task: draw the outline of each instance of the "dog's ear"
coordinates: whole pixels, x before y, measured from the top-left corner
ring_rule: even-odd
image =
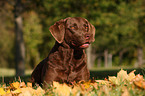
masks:
[[[95,28],[92,24],[88,22],[89,28],[89,33],[93,34],[92,35],[92,36],[91,38],[93,43],[95,40]]]
[[[50,31],[52,35],[58,43],[62,43],[64,39],[65,30],[65,26],[64,23],[65,23],[63,19],[59,21],[58,21],[53,25],[49,28],[49,32]]]

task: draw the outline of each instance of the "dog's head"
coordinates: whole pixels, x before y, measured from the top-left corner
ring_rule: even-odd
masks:
[[[69,46],[77,48],[85,48],[89,47],[89,45],[90,43],[95,41],[95,27],[91,24],[85,19],[80,17],[68,17],[68,18],[60,20],[61,21],[58,21],[53,25],[49,28],[50,31],[53,36],[58,43],[66,42]]]

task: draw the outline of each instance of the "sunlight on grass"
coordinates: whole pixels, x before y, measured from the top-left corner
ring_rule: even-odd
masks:
[[[0,68],[0,76],[14,76],[15,74],[15,69],[2,68]],[[32,72],[32,70],[26,70],[25,73],[26,75],[30,75]]]
[[[106,67],[108,68],[102,67],[94,67],[91,69],[89,70],[94,71],[96,70],[99,71],[104,70],[102,71],[107,70],[114,70],[127,69],[135,69],[140,67],[128,66],[114,66],[112,67]],[[145,65],[140,68],[143,69],[145,68],[145,67]]]

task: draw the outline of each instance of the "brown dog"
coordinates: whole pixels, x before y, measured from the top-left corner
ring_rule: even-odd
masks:
[[[37,83],[39,84],[44,83],[45,86],[47,84],[45,83],[50,83],[53,81],[63,82],[70,83],[74,81],[87,80],[88,80],[90,76],[89,71],[87,68],[86,59],[85,48],[89,47],[89,44],[95,40],[94,38],[95,34],[95,27],[91,24],[85,19],[80,17],[68,17],[68,18],[60,20],[50,27],[49,29],[54,38],[55,38],[56,42],[54,46],[49,54],[47,58],[46,58],[37,65],[31,76],[32,80],[33,83]]]

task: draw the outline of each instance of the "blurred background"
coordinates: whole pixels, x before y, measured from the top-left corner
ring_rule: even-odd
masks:
[[[59,20],[69,17],[82,17],[87,19],[91,23],[95,26],[96,30],[95,41],[87,50],[88,60],[88,65],[89,69],[94,71],[97,70],[111,70],[109,72],[114,69],[118,69],[125,68],[127,69],[132,68],[132,69],[139,68],[144,70],[145,66],[145,5],[145,0],[0,0],[0,76],[21,76],[30,75],[30,74],[34,68],[40,61],[46,57],[54,44],[55,41],[49,31],[49,27]],[[105,75],[105,71],[103,71]]]

